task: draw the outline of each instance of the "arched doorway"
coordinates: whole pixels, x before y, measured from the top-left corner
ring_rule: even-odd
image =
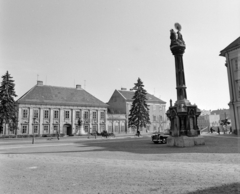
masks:
[[[66,135],[71,136],[72,134],[72,126],[69,124],[64,124],[64,126],[63,127],[66,134]]]

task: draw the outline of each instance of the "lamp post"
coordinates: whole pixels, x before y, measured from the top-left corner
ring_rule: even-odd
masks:
[[[113,116],[112,114],[112,134],[114,130],[113,127],[114,129],[113,125],[114,121]]]
[[[34,116],[33,121],[32,128],[33,126],[32,131],[32,135],[33,133],[32,140],[32,144],[34,144],[35,140],[34,129],[34,125],[36,118]]]

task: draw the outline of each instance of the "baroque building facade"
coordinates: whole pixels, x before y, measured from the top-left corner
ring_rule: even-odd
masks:
[[[130,90],[129,92],[126,88],[121,88],[121,90],[115,90],[110,98],[109,102],[107,104],[109,105],[108,118],[108,130],[115,132],[123,133],[127,133],[136,132],[136,129],[132,128],[128,128],[128,118],[133,100],[134,91]],[[140,131],[146,130],[144,131],[148,132],[163,132],[168,126],[168,122],[166,116],[166,102],[165,102],[151,94],[147,93],[147,103],[149,106],[149,113],[151,124],[147,125],[148,126],[144,129],[140,129]]]
[[[229,85],[230,101],[228,105],[229,105],[230,111],[231,124],[234,131],[235,130],[239,135],[240,133],[240,37],[239,37],[231,43],[225,48],[221,51],[220,52],[220,56],[221,56],[225,57],[226,61],[225,65],[227,68],[228,81]]]
[[[17,100],[18,104],[18,134],[34,135],[42,135],[55,134],[58,132],[64,135],[69,135],[69,136],[77,134],[80,130],[79,121],[83,127],[83,128],[86,133],[90,133],[96,131],[100,132],[106,130],[107,114],[107,109],[108,105],[104,103],[84,90],[80,85],[77,85],[76,88],[69,88],[63,87],[49,86],[43,85],[43,81],[37,81],[37,85],[30,89],[27,93]]]

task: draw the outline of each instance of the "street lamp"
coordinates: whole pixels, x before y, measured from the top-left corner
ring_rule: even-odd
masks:
[[[34,125],[36,118],[34,116],[33,121],[32,128],[33,126],[32,131],[33,136],[32,137],[32,143],[33,145],[35,140],[34,129]]]

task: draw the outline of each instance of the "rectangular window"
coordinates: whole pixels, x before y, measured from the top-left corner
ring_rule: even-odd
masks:
[[[58,125],[54,125],[53,128],[54,126],[54,132],[57,133],[58,129]]]
[[[147,129],[147,131],[150,131],[150,126],[148,124]]]
[[[236,90],[238,94],[238,98],[240,98],[240,80],[237,80],[236,83],[237,90]]]
[[[69,119],[70,117],[70,111],[65,111],[65,119]]]
[[[101,120],[105,120],[105,112],[101,112],[100,115]]]
[[[80,118],[80,111],[76,111],[76,119]]]
[[[119,122],[115,122],[115,128],[114,126],[115,130],[115,133],[119,133]]]
[[[60,111],[56,110],[54,112],[54,119],[58,119],[59,117],[59,112]]]
[[[235,60],[235,69],[238,70],[239,69],[238,66],[238,60]]]
[[[98,126],[94,125],[92,127],[92,133],[98,132],[97,131],[97,127]]]
[[[164,120],[161,118],[163,118],[160,114],[159,119],[160,121]]]
[[[27,128],[28,126],[27,125],[23,125],[22,128],[22,132],[23,134],[27,133]]]
[[[47,134],[49,133],[49,126],[48,125],[44,125],[44,133]]]
[[[154,104],[153,106],[153,110],[156,110],[156,106]]]
[[[88,133],[89,127],[90,126],[86,125],[84,126],[84,130],[87,134]]]
[[[157,129],[155,125],[153,128],[154,131],[157,131]]]
[[[48,110],[44,110],[44,119],[48,119],[49,117],[49,111]]]
[[[85,111],[87,112],[84,112],[84,119],[88,119],[89,117],[89,112]]]
[[[25,109],[23,111],[23,118],[28,118],[28,111],[29,110]]]
[[[38,132],[38,125],[34,125],[33,128],[34,134],[37,134]]]
[[[103,132],[105,129],[105,125],[100,125],[100,132]],[[112,125],[111,128],[112,130]]]
[[[160,104],[159,106],[159,110],[161,111],[162,110],[162,106]]]
[[[38,110],[34,110],[33,114],[33,118],[39,118],[39,111]]]
[[[153,115],[153,121],[156,121],[156,117],[157,116]]]
[[[93,112],[93,119],[96,120],[97,118],[97,112]]]

